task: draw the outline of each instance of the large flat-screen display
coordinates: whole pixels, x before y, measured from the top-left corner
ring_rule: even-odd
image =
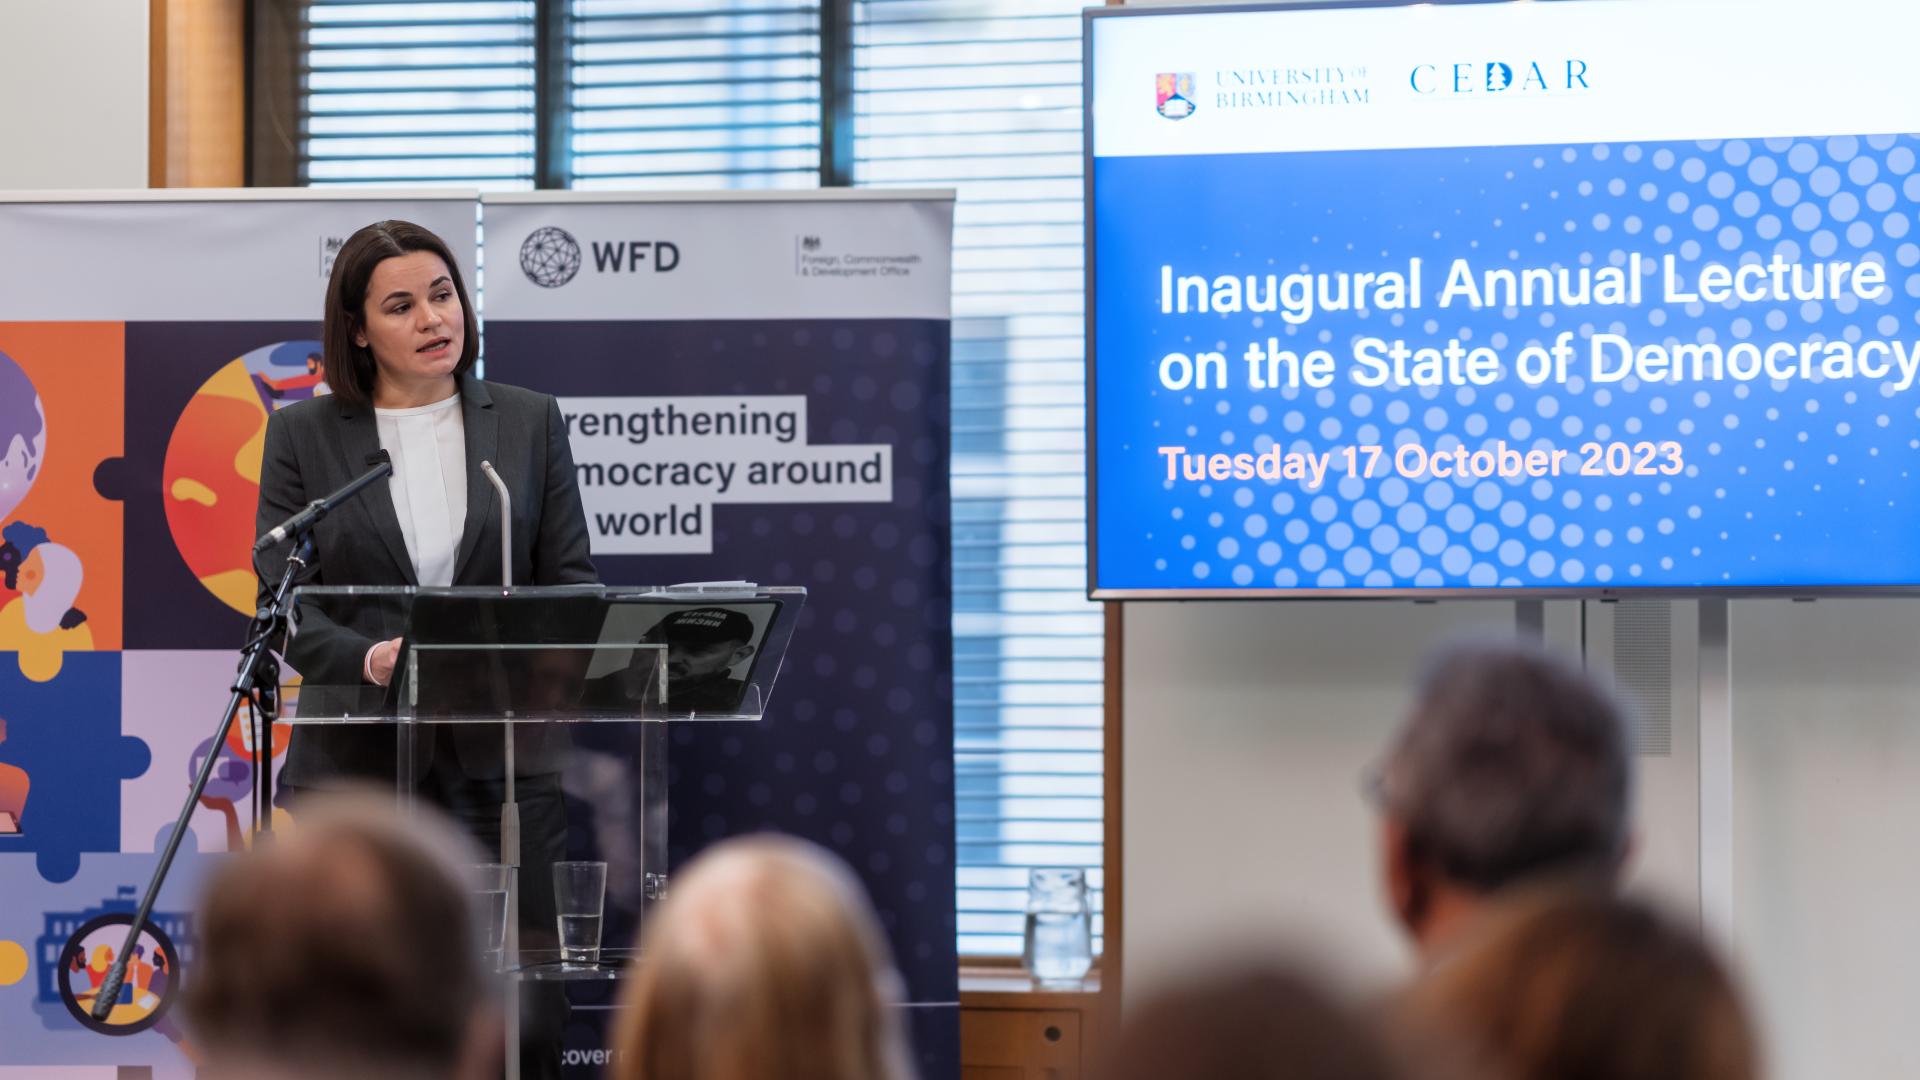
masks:
[[[1548,3],[1106,9],[1087,19],[1090,576],[1094,596],[1441,595],[1474,590],[1530,595],[1654,592],[1831,593],[1920,586],[1920,94],[1908,84],[1920,6],[1907,0],[1566,0]]]

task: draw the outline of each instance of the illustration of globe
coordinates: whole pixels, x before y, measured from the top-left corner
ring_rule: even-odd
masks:
[[[4,353],[0,353],[0,520],[4,522],[33,486],[44,458],[46,446],[46,426],[43,407],[35,387],[22,368]]]
[[[254,349],[220,367],[198,388],[175,423],[163,463],[162,496],[170,534],[187,567],[207,590],[232,609],[251,616],[256,606],[256,583],[250,560],[268,411],[325,393],[319,341],[280,342]]]
[[[520,265],[527,277],[542,288],[556,288],[570,282],[581,267],[582,252],[576,239],[566,231],[555,227],[543,227],[535,230],[524,241],[520,251]]]

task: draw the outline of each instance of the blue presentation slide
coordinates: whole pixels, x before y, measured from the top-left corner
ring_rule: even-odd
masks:
[[[1686,587],[1837,587],[1920,583],[1920,334],[1917,139],[1911,134],[1097,158],[1094,167],[1096,587],[1115,590]]]
[[[1905,0],[1567,1],[1552,4],[1340,5],[1102,11],[1088,17],[1090,587],[1095,596],[1420,595],[1472,591],[1584,596],[1638,591],[1813,594],[1920,586],[1920,136],[1920,97],[1885,93],[1886,72],[1910,65],[1901,45],[1920,36],[1920,7]],[[1724,39],[1731,20],[1743,26],[1738,49]]]

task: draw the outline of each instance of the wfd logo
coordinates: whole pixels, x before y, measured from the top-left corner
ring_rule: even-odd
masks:
[[[566,230],[550,226],[536,229],[524,241],[520,251],[520,266],[528,279],[542,288],[558,288],[573,280],[583,266],[583,251],[577,239]],[[637,273],[641,265],[650,264],[655,272],[672,272],[680,263],[680,248],[671,241],[635,241],[590,242],[595,273]]]
[[[541,227],[529,234],[520,249],[520,266],[530,281],[543,288],[557,288],[571,281],[581,268],[582,254],[579,244],[569,232],[555,227]]]

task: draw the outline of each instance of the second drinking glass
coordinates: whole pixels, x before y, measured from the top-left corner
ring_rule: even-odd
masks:
[[[553,864],[553,876],[562,963],[591,965],[598,963],[600,955],[607,863],[599,861],[564,861]]]

